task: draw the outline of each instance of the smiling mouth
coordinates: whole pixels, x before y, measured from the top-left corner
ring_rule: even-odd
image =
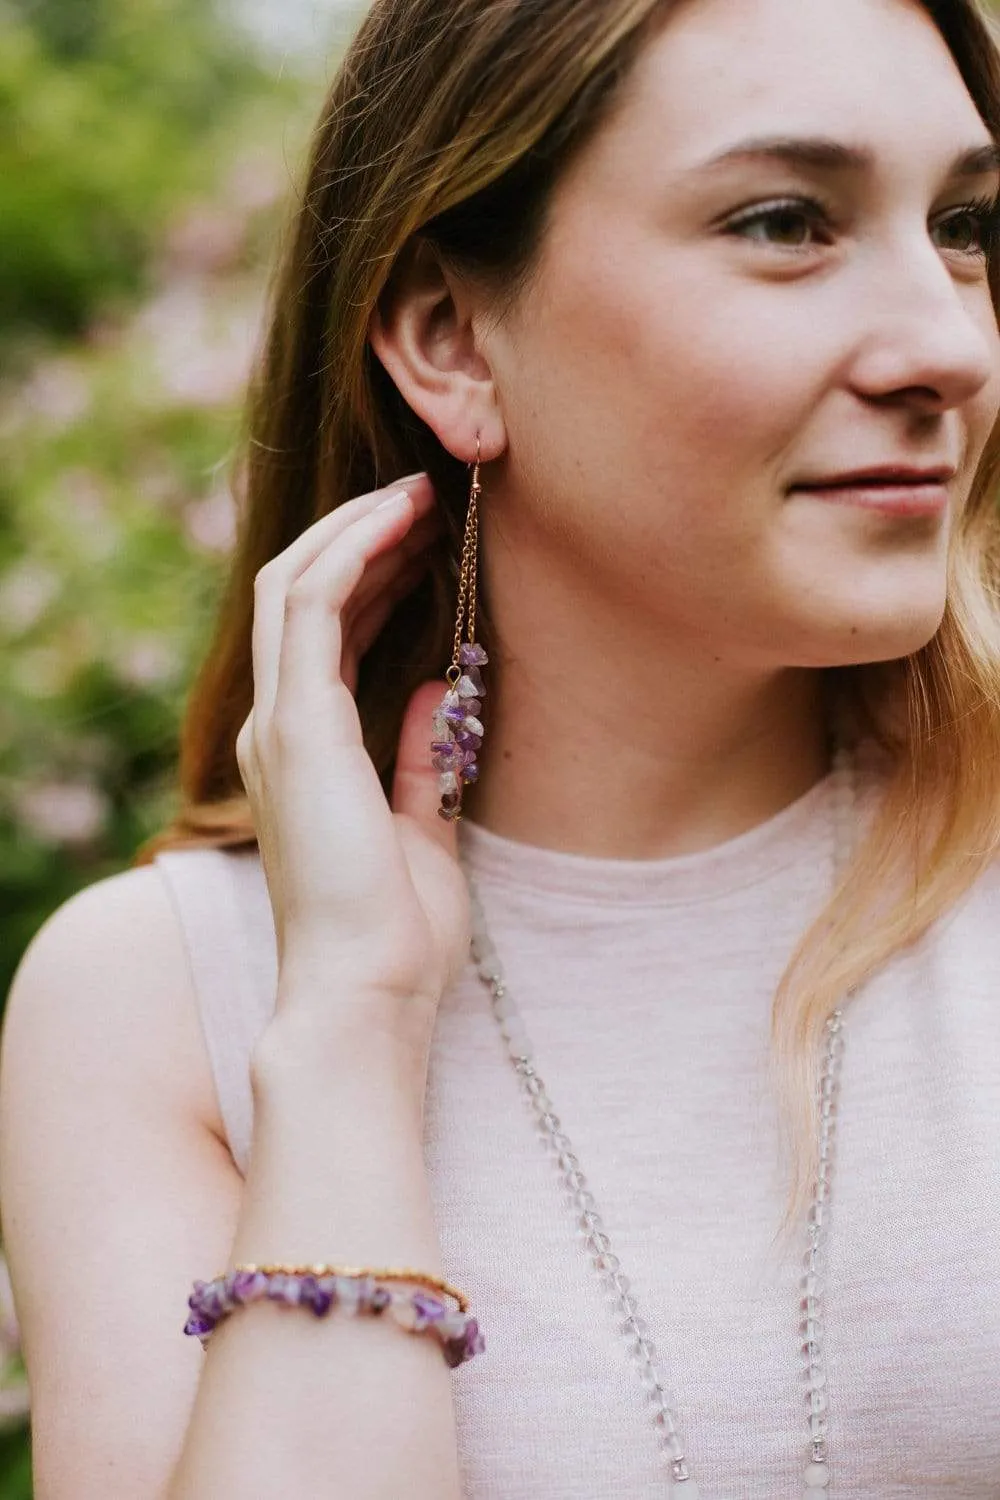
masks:
[[[825,503],[850,505],[901,517],[916,517],[939,516],[947,510],[949,495],[947,485],[938,480],[904,481],[898,479],[870,477],[840,482],[794,486],[792,492],[811,497]]]

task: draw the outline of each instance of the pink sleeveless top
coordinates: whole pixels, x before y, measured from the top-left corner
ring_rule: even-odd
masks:
[[[800,934],[824,903],[830,882],[831,787],[828,778],[762,826],[709,851],[650,863],[586,858],[519,845],[464,822],[461,843],[562,1127],[570,1137],[658,1352],[702,1500],[788,1500],[800,1494],[809,1436],[799,1322],[800,1254],[770,1251],[786,1193],[767,1067],[772,994]],[[848,1004],[825,1296],[830,1456],[835,1500],[996,1500],[1000,1495],[1000,868],[994,865],[953,911]],[[553,1161],[538,1136],[482,985],[471,967],[441,1004],[432,1054],[425,1123],[425,1156],[448,1277],[467,1290],[484,1332],[487,1351],[453,1373],[464,1496],[478,1500],[663,1500],[668,1479],[638,1378],[608,1300],[584,1252]],[[190,850],[157,857],[183,932],[232,1158],[245,1174],[251,1137],[250,1049],[274,1009],[276,965],[273,921],[258,853]],[[867,814],[878,789],[871,775],[862,784]]]

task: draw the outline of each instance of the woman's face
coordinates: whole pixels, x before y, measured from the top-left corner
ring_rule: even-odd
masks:
[[[982,248],[991,232],[963,206],[997,194],[998,169],[982,162],[975,175],[953,176],[955,158],[992,143],[945,43],[917,0],[685,0],[646,48],[623,107],[559,183],[537,277],[512,315],[483,341],[508,442],[497,472],[503,531],[585,587],[734,664],[771,667],[885,660],[911,653],[934,636],[945,606],[948,541],[1000,405],[1000,345]],[[954,467],[949,508],[935,515],[903,519],[795,491],[795,483],[890,464]],[[747,141],[831,142],[864,155],[861,163],[824,148],[750,153]]]

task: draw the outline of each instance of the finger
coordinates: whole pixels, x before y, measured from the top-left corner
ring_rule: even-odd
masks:
[[[432,554],[432,546],[441,529],[437,512],[416,521],[411,530],[395,547],[372,560],[344,610],[345,638],[348,623],[359,618],[384,594],[393,591],[400,576],[418,565],[424,571],[429,565]]]
[[[272,572],[285,593],[297,576],[315,561],[337,536],[366,515],[371,514],[387,497],[403,489],[411,496],[415,517],[421,518],[435,509],[435,495],[427,474],[419,474],[392,483],[343,503],[317,520],[281,553],[267,565],[267,572]]]
[[[343,641],[341,614],[370,561],[389,547],[396,545],[413,525],[414,508],[405,491],[347,529],[293,583],[286,596],[273,713],[285,728],[316,736],[327,748],[360,744],[360,726],[354,700],[340,673]]]
[[[448,686],[446,681],[432,681],[421,685],[412,696],[405,712],[399,740],[391,801],[393,811],[413,818],[423,830],[453,856],[457,858],[457,831],[455,823],[446,821],[437,815],[440,804],[439,778],[431,763],[432,716]]]
[[[351,694],[356,694],[360,662],[372,647],[396,608],[426,575],[429,564],[427,558],[415,560],[393,579],[391,583],[349,622],[345,613],[343,625],[342,677]]]
[[[277,680],[278,660],[287,592],[294,582],[335,540],[360,519],[371,514],[390,495],[402,489],[411,495],[415,517],[422,518],[435,511],[434,490],[427,476],[421,474],[354,499],[339,506],[311,526],[286,549],[262,568],[255,582],[252,642],[254,701],[258,711],[269,716],[273,709]]]

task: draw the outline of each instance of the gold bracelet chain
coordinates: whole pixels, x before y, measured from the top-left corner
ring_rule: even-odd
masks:
[[[316,1277],[335,1275],[353,1278],[367,1277],[377,1281],[390,1281],[405,1282],[452,1297],[456,1301],[461,1312],[467,1313],[469,1305],[468,1298],[444,1279],[412,1268],[362,1268],[321,1264],[313,1265],[265,1264],[242,1264],[232,1268],[236,1272],[291,1275],[310,1275]]]

